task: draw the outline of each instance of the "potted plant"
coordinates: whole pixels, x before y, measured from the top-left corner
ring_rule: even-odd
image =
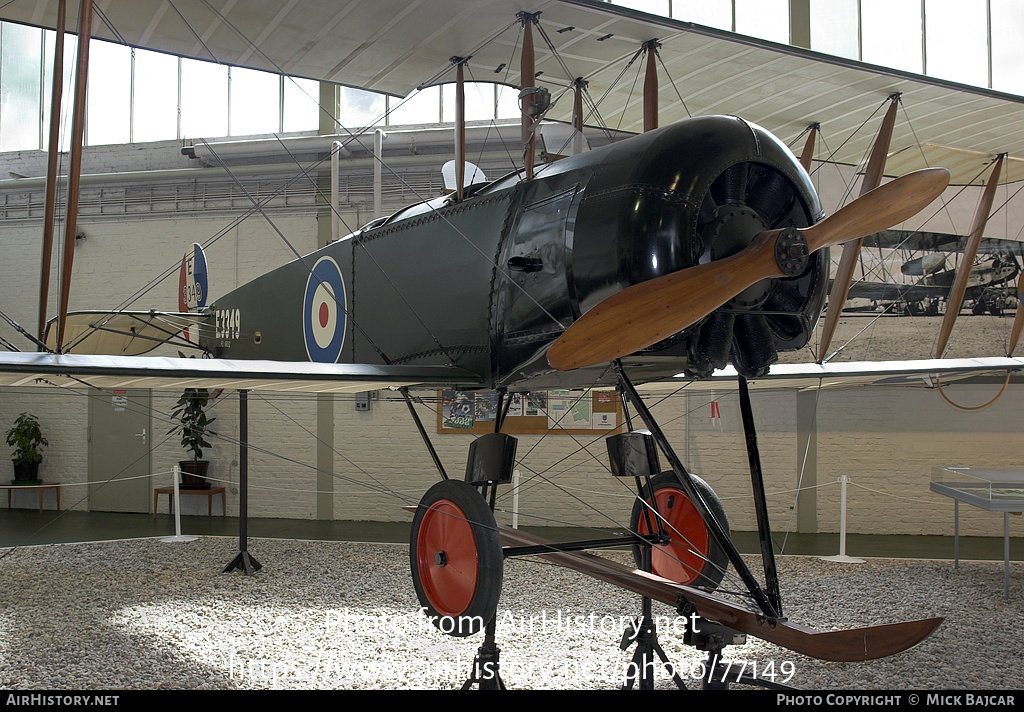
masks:
[[[210,483],[206,476],[209,462],[202,459],[203,449],[211,447],[211,443],[205,437],[209,435],[217,435],[208,426],[217,419],[206,416],[206,408],[212,397],[206,388],[191,388],[185,390],[177,402],[171,417],[179,421],[167,434],[180,433],[180,441],[183,448],[192,454],[192,459],[178,462],[182,475],[182,488],[199,489],[209,487]]]
[[[13,427],[7,432],[6,441],[8,445],[14,448],[12,455],[15,477],[12,484],[33,484],[39,482],[38,471],[39,465],[42,459],[42,447],[47,446],[48,442],[42,435],[38,419],[34,415],[22,412],[15,421]]]

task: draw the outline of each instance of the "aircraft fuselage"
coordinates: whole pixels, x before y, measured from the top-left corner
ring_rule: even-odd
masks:
[[[515,386],[521,389],[588,385],[600,379],[603,368],[554,373],[543,358],[549,344],[581,314],[606,297],[633,284],[739,251],[760,231],[789,224],[806,227],[822,215],[808,178],[789,150],[764,130],[733,117],[705,117],[684,121],[541,167],[531,181],[513,175],[471,190],[460,202],[450,195],[409,206],[330,245],[272,271],[216,300],[212,309],[214,337],[204,344],[216,357],[366,363],[454,364],[483,375],[487,387]],[[771,352],[804,346],[825,298],[827,254],[817,254],[804,274],[752,289],[721,309],[765,321]],[[630,359],[639,380],[675,374],[704,357],[697,345],[703,325],[699,324]]]

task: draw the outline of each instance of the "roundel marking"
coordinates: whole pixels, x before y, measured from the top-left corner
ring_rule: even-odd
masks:
[[[347,308],[345,288],[340,269],[331,257],[323,257],[316,262],[307,279],[303,303],[303,333],[306,351],[310,360],[315,362],[334,363],[340,356],[345,337]]]
[[[186,312],[194,312],[206,306],[208,287],[208,274],[207,265],[203,248],[198,244],[193,244],[184,255],[179,273],[179,311]]]

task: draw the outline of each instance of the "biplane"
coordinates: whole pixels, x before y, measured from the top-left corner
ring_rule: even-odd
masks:
[[[945,110],[943,124],[968,126],[990,164],[1011,97],[820,57],[600,3],[581,1],[408,3],[402,2],[288,3],[269,19],[239,8],[218,9],[203,0],[103,5],[102,22],[123,42],[188,56],[211,54],[218,60],[404,95],[412,88],[447,81],[461,87],[466,70],[493,73],[517,49],[522,63],[504,79],[521,89],[523,167],[503,177],[474,184],[463,179],[464,143],[456,130],[456,187],[452,193],[416,203],[223,295],[208,299],[194,249],[183,265],[184,302],[179,312],[60,313],[35,340],[40,351],[0,355],[0,383],[13,386],[65,379],[98,387],[182,388],[181,383],[236,389],[342,392],[415,387],[495,390],[499,394],[494,432],[473,440],[463,480],[442,476],[413,509],[409,566],[419,600],[438,629],[458,637],[484,633],[473,676],[483,686],[501,683],[476,671],[498,669],[494,620],[506,558],[536,555],[641,594],[644,605],[634,642],[641,661],[662,655],[649,615],[652,600],[701,617],[716,634],[694,641],[714,662],[734,636],[751,635],[827,660],[868,660],[900,652],[920,642],[941,623],[935,618],[839,631],[809,630],[786,619],[772,551],[748,383],[805,378],[892,379],[1018,370],[1024,363],[1015,357],[906,364],[772,368],[779,354],[808,344],[827,300],[846,301],[840,278],[830,284],[828,248],[860,241],[912,218],[970,170],[921,167],[904,151],[898,169],[885,163],[894,134],[891,120],[873,143],[860,198],[826,216],[809,175],[810,142],[799,159],[775,134],[793,134],[795,114],[805,127],[841,118],[858,91],[890,99],[889,119],[903,96]],[[510,481],[517,440],[501,430],[511,395],[536,389],[612,385],[620,397],[630,428],[607,439],[611,472],[634,481],[637,494],[627,537],[555,544],[496,524],[493,509],[496,492]],[[734,547],[720,502],[707,484],[687,471],[635,387],[682,373],[693,379],[730,379],[738,386],[748,442],[765,580],[760,581]],[[541,121],[558,118],[582,132],[586,92],[604,91],[634,136],[548,162],[537,162],[536,138]],[[664,56],[669,70],[698,63],[708,66],[697,116],[673,120],[686,105],[657,88],[657,66]],[[833,95],[814,111],[771,88],[809,72]],[[51,27],[61,26],[53,3],[14,0],[0,8],[2,18]],[[155,345],[174,340],[187,328],[206,359],[144,356]],[[621,63],[646,62],[643,100],[614,85]],[[739,603],[715,592],[726,567],[733,567],[746,589]],[[617,565],[590,552],[626,543],[635,550],[636,567]],[[574,100],[558,102],[536,80],[541,76]],[[969,96],[971,116],[960,120],[950,100]],[[534,51],[534,35],[547,47]]]
[[[865,248],[879,256],[868,269],[872,277],[859,279],[850,287],[849,300],[870,300],[870,310],[881,309],[897,315],[939,315],[958,271],[952,256],[962,252],[968,239],[963,236],[917,231],[886,230],[865,239]],[[985,237],[978,246],[978,257],[972,265],[962,308],[969,308],[971,315],[986,314],[997,316],[1016,308],[1016,281],[1021,273],[1021,242]],[[886,253],[897,256],[898,272],[893,261]]]

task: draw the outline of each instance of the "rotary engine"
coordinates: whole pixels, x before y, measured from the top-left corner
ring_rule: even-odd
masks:
[[[699,378],[708,376],[731,361],[739,373],[748,377],[763,376],[777,359],[779,351],[800,349],[808,342],[823,306],[827,289],[828,251],[822,250],[813,255],[799,274],[789,277],[767,279],[757,283],[692,327],[687,341],[688,373]],[[702,198],[693,229],[693,235],[702,263],[724,258],[740,252],[762,231],[788,227],[808,227],[811,223],[807,200],[796,183],[774,167],[754,162],[739,162],[723,170],[711,183]]]

